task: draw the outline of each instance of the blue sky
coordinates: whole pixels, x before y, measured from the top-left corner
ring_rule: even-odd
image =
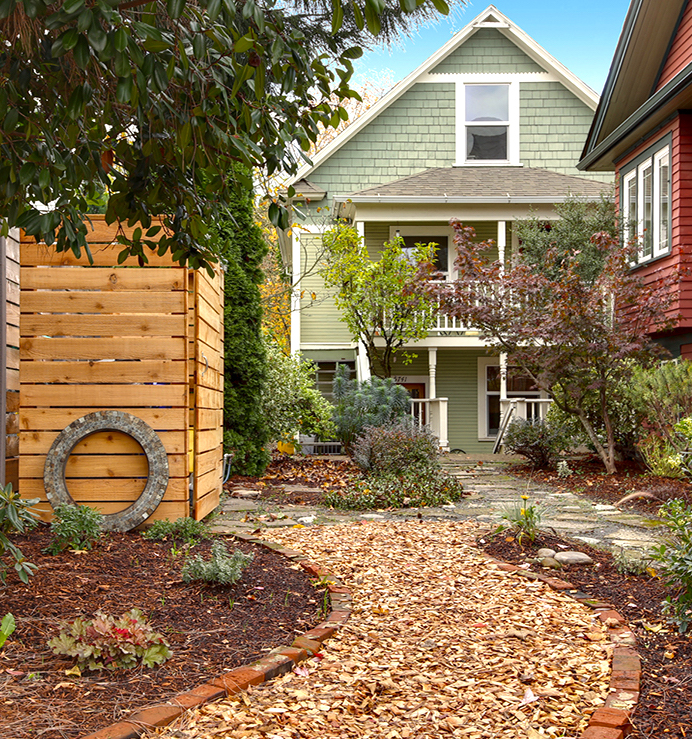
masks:
[[[496,0],[493,5],[599,94],[602,90],[629,5],[629,0],[572,0],[566,3],[559,0]],[[356,82],[391,71],[394,83],[405,77],[491,3],[487,2],[469,2],[465,9],[452,12],[451,16],[427,28],[420,29],[413,37],[403,42],[403,48],[369,52],[356,65]]]

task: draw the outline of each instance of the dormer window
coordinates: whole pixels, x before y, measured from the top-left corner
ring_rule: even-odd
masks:
[[[466,161],[508,161],[509,103],[509,85],[497,85],[467,84],[465,90]]]
[[[519,82],[506,81],[500,77],[494,80],[462,81],[457,82],[457,166],[480,165],[519,165]],[[489,75],[473,75],[477,78]]]

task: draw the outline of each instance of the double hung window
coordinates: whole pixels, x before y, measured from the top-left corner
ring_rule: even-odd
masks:
[[[465,89],[465,113],[466,157],[467,161],[505,161],[509,159],[509,127],[510,123],[509,102],[509,84],[466,84]]]
[[[670,143],[663,146],[653,147],[636,159],[630,168],[623,173],[621,196],[625,242],[636,240],[638,247],[636,262],[642,263],[670,252],[670,241],[671,205],[670,198],[671,187],[670,180]]]

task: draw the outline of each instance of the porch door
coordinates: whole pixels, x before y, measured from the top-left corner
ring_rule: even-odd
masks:
[[[425,383],[402,383],[402,385],[407,391],[412,399],[416,400],[425,398]],[[417,425],[426,425],[427,421],[425,407],[423,404],[414,404],[413,409],[413,417]]]

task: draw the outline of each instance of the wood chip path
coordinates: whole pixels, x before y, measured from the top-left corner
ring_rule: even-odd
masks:
[[[543,584],[517,577],[484,560],[472,543],[479,530],[474,522],[386,522],[271,531],[271,538],[306,555],[334,573],[352,589],[354,612],[341,632],[326,642],[323,655],[298,666],[295,671],[239,696],[201,708],[156,735],[168,739],[322,739],[332,737],[387,739],[432,739],[447,736],[475,739],[577,737],[608,693],[610,666],[602,629],[588,609]]]

